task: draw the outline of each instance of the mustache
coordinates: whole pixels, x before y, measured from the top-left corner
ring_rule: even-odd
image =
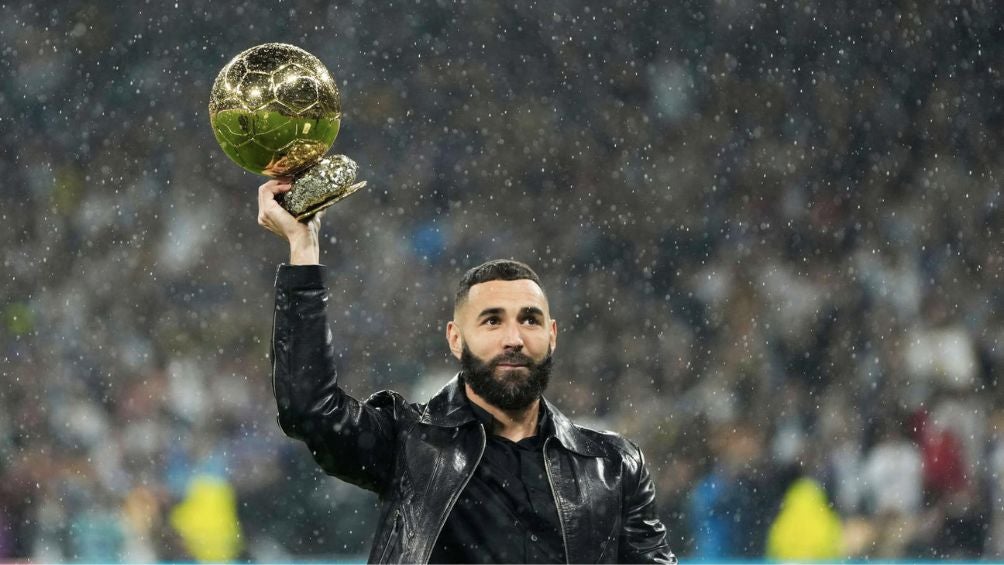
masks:
[[[506,364],[532,366],[535,364],[531,357],[517,351],[510,351],[499,355],[492,359],[490,366],[494,368],[502,364]]]

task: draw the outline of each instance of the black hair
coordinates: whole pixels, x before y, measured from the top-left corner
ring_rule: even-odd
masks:
[[[476,284],[496,280],[510,281],[527,279],[532,281],[541,287],[539,276],[527,265],[519,261],[503,259],[496,259],[484,263],[468,270],[462,277],[459,282],[455,298],[454,307],[459,307],[467,297],[471,288]]]

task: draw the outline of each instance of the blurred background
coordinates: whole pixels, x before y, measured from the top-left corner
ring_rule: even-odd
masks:
[[[436,391],[457,369],[442,337],[456,281],[464,270],[493,257],[513,257],[530,263],[543,277],[561,333],[549,398],[580,423],[627,434],[645,450],[674,552],[691,560],[787,558],[1004,559],[1004,360],[1002,92],[1003,20],[998,3],[982,1],[568,1],[528,3],[460,2],[179,2],[118,4],[112,1],[7,3],[0,24],[0,254],[0,559],[52,561],[364,560],[375,526],[376,496],[322,475],[302,444],[285,438],[276,425],[268,355],[276,265],[289,259],[285,244],[256,225],[256,178],[228,160],[213,138],[206,111],[210,86],[225,62],[245,48],[271,40],[297,44],[325,61],[341,88],[345,118],[334,149],[357,160],[368,188],[331,209],[324,219],[322,262],[329,266],[330,304],[344,387],[359,398],[388,387],[420,402]]]

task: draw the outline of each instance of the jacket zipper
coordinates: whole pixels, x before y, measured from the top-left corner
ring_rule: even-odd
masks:
[[[483,425],[479,423],[479,428],[482,432],[481,437],[481,448],[476,462],[469,474],[467,476],[462,486],[453,494],[444,514],[440,519],[436,534],[425,553],[424,558],[420,561],[423,563],[428,563],[442,529],[457,500],[473,476],[482,459],[486,446],[487,433]]]
[[[393,525],[385,546],[382,551],[380,557],[375,563],[383,563],[388,551],[390,550],[390,546],[393,541],[393,537],[400,527],[400,511],[399,509],[395,511]]]
[[[276,380],[275,378],[278,353],[275,347],[275,335],[276,319],[278,316],[278,305],[277,303],[273,315],[272,326],[270,338],[272,347],[271,346],[272,364],[272,372],[271,376],[272,384],[273,396],[278,402],[278,397],[276,394]]]
[[[546,473],[550,488],[554,499],[563,541],[566,563],[571,563],[565,525],[559,502],[559,498],[553,484],[550,461],[548,456],[547,447],[551,437],[549,437],[544,441],[543,452]]]

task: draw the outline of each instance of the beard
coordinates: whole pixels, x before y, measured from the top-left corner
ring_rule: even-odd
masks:
[[[528,356],[520,352],[512,351],[497,356],[490,361],[486,362],[475,356],[464,343],[461,359],[462,376],[473,391],[492,405],[505,411],[516,411],[525,409],[541,396],[549,383],[553,359],[550,345],[544,359],[536,363]],[[522,364],[529,374],[524,377],[521,368],[504,371],[500,377],[495,377],[496,369],[501,364]]]

